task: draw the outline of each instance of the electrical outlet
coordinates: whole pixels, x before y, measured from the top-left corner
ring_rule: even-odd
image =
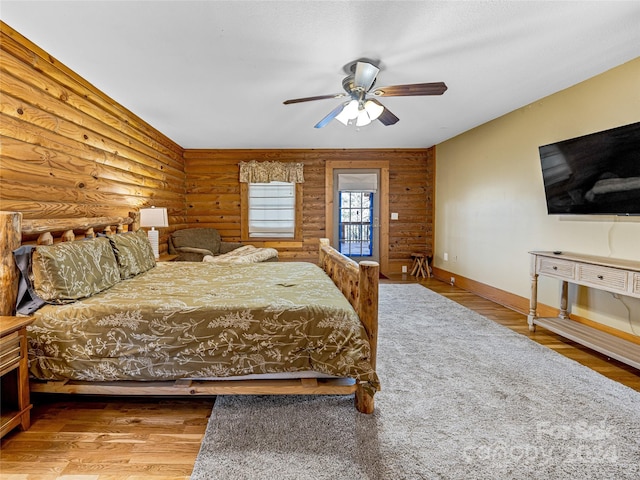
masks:
[[[455,277],[451,276],[453,277],[450,277],[450,284],[453,285],[455,284]]]
[[[408,266],[404,265],[402,267],[402,273],[407,273],[407,267]]]
[[[448,261],[448,253],[445,252],[443,255],[443,259],[444,261]]]

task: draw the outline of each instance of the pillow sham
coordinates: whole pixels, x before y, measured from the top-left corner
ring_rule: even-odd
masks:
[[[90,296],[100,292],[114,285],[120,281],[120,275],[117,262],[112,248],[109,241],[104,237],[95,239],[61,243],[48,246],[37,246],[33,254],[32,262],[33,284],[36,294],[44,300],[50,303],[66,303]]]
[[[109,236],[108,238],[116,258],[119,269],[121,279],[131,278],[156,266],[155,256],[147,236],[144,231],[139,230],[136,232],[129,232]]]

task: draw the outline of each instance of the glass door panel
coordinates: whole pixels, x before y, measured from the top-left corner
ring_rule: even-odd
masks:
[[[339,251],[347,256],[354,257],[371,257],[373,253],[373,204],[373,192],[339,192]]]

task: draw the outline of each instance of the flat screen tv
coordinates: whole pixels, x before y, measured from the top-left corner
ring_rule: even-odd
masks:
[[[539,150],[548,214],[579,214],[640,215],[640,122],[538,147]]]

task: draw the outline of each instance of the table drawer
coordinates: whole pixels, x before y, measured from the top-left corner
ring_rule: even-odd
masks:
[[[586,264],[578,264],[577,271],[576,280],[610,290],[618,291],[623,294],[627,292],[628,282],[627,272],[618,269]]]
[[[640,296],[640,273],[635,273],[633,274],[632,285],[632,293],[636,295]]]
[[[21,358],[21,342],[22,336],[17,332],[13,332],[13,333],[4,337],[0,341],[0,372],[4,372],[6,370],[11,368],[19,362]]]
[[[554,258],[540,257],[538,273],[550,276],[552,276],[564,279],[574,279],[574,263],[572,262]]]

